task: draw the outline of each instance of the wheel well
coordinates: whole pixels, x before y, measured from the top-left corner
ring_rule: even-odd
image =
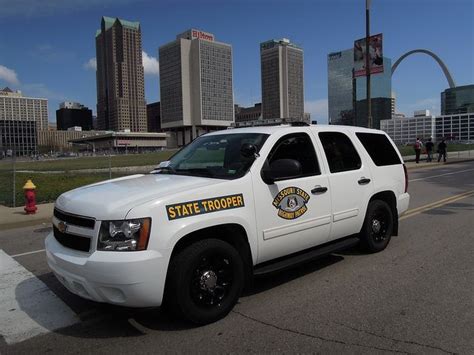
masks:
[[[172,251],[171,258],[188,246],[200,240],[211,238],[221,240],[230,244],[238,251],[243,261],[245,269],[245,284],[249,285],[251,281],[251,277],[253,269],[253,261],[251,252],[246,231],[240,224],[222,224],[198,230],[188,234],[183,237],[177,242]]]
[[[374,200],[381,200],[387,203],[390,207],[392,211],[394,227],[393,225],[393,231],[392,235],[397,237],[398,233],[398,216],[396,199],[395,195],[393,191],[381,191],[383,192],[379,192],[371,197],[369,203]]]

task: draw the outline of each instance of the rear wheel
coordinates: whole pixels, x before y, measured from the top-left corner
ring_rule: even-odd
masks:
[[[236,303],[241,293],[244,282],[244,269],[242,260],[238,252],[232,245],[217,239],[205,239],[192,244],[181,251],[172,259],[169,271],[169,282],[166,290],[169,302],[185,318],[197,324],[207,324],[218,320],[226,316]]]
[[[393,232],[394,223],[392,210],[386,202],[381,200],[374,200],[369,203],[363,227],[360,234],[361,244],[364,248],[366,250],[373,253],[381,251],[385,249],[389,243]]]

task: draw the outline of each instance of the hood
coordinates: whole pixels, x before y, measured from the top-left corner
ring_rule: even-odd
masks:
[[[146,202],[171,195],[185,190],[197,188],[210,185],[222,180],[199,177],[174,175],[154,174],[146,175],[134,175],[106,181],[91,185],[86,186],[69,191],[61,195],[56,202],[56,206],[63,211],[83,216],[93,217],[99,220],[104,220],[123,219],[132,208]]]

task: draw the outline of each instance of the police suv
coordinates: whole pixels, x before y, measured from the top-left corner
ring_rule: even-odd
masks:
[[[56,201],[53,220],[53,231],[46,239],[47,260],[50,267],[62,284],[74,294],[95,301],[134,307],[169,306],[191,321],[200,324],[210,323],[224,317],[235,305],[244,287],[250,283],[255,275],[268,273],[316,258],[360,243],[368,252],[379,252],[386,248],[392,236],[398,234],[398,216],[408,209],[407,173],[400,154],[388,136],[382,131],[346,126],[296,126],[282,125],[233,129],[206,134],[196,139],[150,173],[123,177],[79,188],[62,194]]]

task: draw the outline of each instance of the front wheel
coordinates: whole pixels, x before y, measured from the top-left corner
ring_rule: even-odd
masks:
[[[389,205],[385,201],[379,200],[370,201],[367,211],[363,226],[360,235],[361,244],[364,248],[366,250],[373,253],[381,251],[385,249],[389,243],[393,232],[393,228],[394,224],[392,211]]]
[[[240,296],[244,283],[244,268],[242,260],[236,249],[231,245],[221,240],[215,239],[205,239],[192,244],[179,252],[171,261],[169,272],[169,282],[166,290],[174,308],[185,318],[197,324],[208,324],[225,317],[232,309]]]

